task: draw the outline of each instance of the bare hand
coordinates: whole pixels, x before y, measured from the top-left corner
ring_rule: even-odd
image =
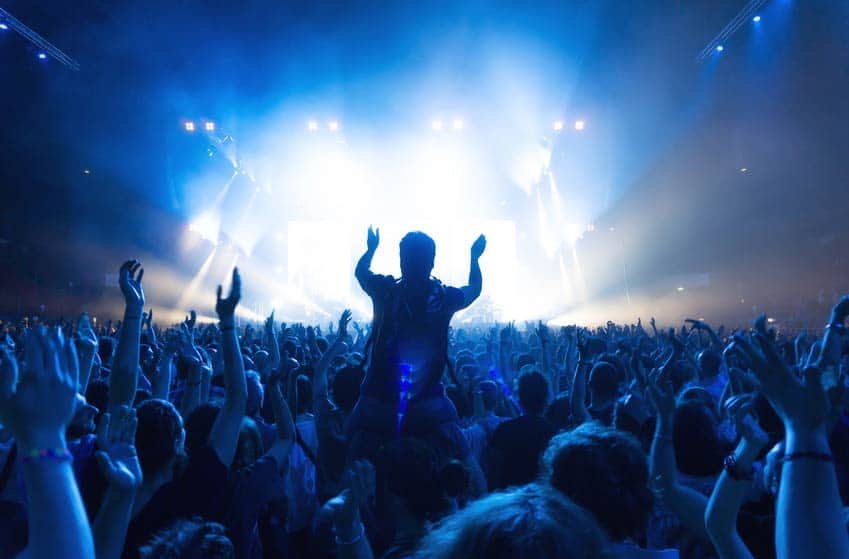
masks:
[[[232,276],[232,282],[229,294],[227,298],[222,299],[222,287],[218,285],[216,306],[215,308],[220,320],[233,319],[236,307],[241,297],[241,279],[237,268],[234,268]]]
[[[141,266],[141,263],[135,260],[129,260],[122,265],[119,272],[119,286],[124,296],[125,302],[127,308],[138,312],[139,319],[140,318],[144,308],[145,299],[142,287],[142,281],[144,270]]]
[[[369,226],[367,237],[367,247],[368,251],[373,252],[378,248],[379,243],[380,239],[379,228],[373,230],[372,226]]]
[[[112,420],[107,412],[102,415],[97,428],[97,447],[96,458],[101,472],[112,487],[122,492],[133,492],[141,486],[143,475],[134,444],[137,421],[135,410],[127,406],[121,406],[119,416]]]
[[[477,260],[484,253],[486,246],[486,237],[482,234],[473,242],[471,249],[471,255],[472,259]]]

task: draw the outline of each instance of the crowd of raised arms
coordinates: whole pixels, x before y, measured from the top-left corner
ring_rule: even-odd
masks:
[[[450,328],[451,315],[473,303],[484,285],[479,261],[487,246],[483,235],[471,246],[469,284],[455,289],[431,277],[436,245],[422,232],[409,233],[400,244],[402,278],[373,274],[370,263],[381,239],[372,229],[354,275],[375,306],[371,325],[356,324],[347,310],[331,325],[280,324],[272,314],[263,324],[245,325],[236,319],[243,281],[236,269],[229,290],[217,289],[217,324],[198,324],[194,310],[179,325],[157,325],[144,297],[141,262],[129,261],[120,266],[119,282],[125,305],[122,320],[95,327],[85,313],[73,323],[3,324],[0,357],[0,557],[61,558],[490,558],[849,558],[846,504],[849,500],[849,353],[844,322],[849,314],[849,295],[835,305],[821,337],[789,336],[770,328],[764,316],[732,330],[689,319],[680,327],[659,327],[653,321],[593,328],[503,324]]]

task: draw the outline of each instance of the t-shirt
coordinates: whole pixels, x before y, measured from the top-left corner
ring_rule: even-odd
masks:
[[[128,528],[123,557],[139,557],[138,548],[147,543],[156,532],[171,525],[176,519],[200,516],[207,520],[220,521],[227,488],[228,469],[220,460],[216,452],[207,445],[196,450],[190,455],[187,468],[179,478],[163,485],[140,511],[131,522]]]
[[[297,442],[291,446],[288,459],[289,463],[285,478],[288,511],[287,528],[289,532],[295,532],[310,526],[314,514],[318,509],[317,490],[317,475],[316,466],[304,450],[301,444]],[[313,457],[317,456],[318,446],[318,438],[315,419],[308,414],[304,414],[296,421],[296,428],[305,444],[309,449]]]
[[[390,403],[398,402],[402,394],[408,401],[442,395],[443,389],[440,380],[444,369],[448,345],[448,327],[453,314],[466,306],[465,296],[460,289],[443,285],[439,280],[432,278],[421,284],[415,285],[401,279],[366,272],[358,277],[362,287],[372,299],[374,309],[372,358],[360,394]]]
[[[251,465],[232,472],[228,483],[230,492],[229,503],[226,509],[226,524],[229,530],[231,539],[236,549],[236,557],[243,559],[257,559],[262,556],[262,547],[259,539],[258,524],[258,516],[265,505],[272,500],[283,498],[285,494],[284,480],[279,473],[279,467],[275,459],[269,456],[263,456]]]
[[[495,461],[494,475],[489,474],[496,479],[488,479],[491,488],[497,489],[528,484],[538,477],[539,457],[557,431],[546,419],[537,416],[525,415],[503,422],[496,428],[490,441],[491,459]]]

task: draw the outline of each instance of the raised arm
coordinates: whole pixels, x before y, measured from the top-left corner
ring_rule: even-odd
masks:
[[[486,247],[486,239],[484,235],[480,235],[474,242],[471,248],[470,267],[468,285],[461,288],[464,295],[464,299],[463,308],[468,307],[472,302],[478,298],[482,290],[482,275],[479,263],[479,259]]]
[[[800,379],[786,364],[764,334],[756,331],[753,336],[760,352],[747,340],[739,336],[735,339],[761,384],[761,389],[783,422],[785,429],[785,453],[776,511],[776,546],[778,559],[809,557],[849,558],[849,538],[846,531],[834,463],[828,440],[827,423],[830,412],[830,403],[822,382],[820,370],[814,367],[806,368],[804,380]]]
[[[705,525],[709,536],[720,559],[751,559],[752,555],[740,537],[736,527],[739,510],[752,483],[753,465],[758,455],[768,442],[768,437],[758,424],[753,415],[752,398],[747,395],[731,397],[724,408],[732,419],[741,439],[733,455],[733,460],[728,461],[715,486],[705,512]]]
[[[77,349],[79,368],[79,392],[85,395],[98,346],[98,339],[93,329],[89,318],[86,313],[82,313],[79,319],[74,337]]]
[[[122,405],[132,406],[135,397],[139,364],[141,322],[145,300],[142,285],[143,270],[139,261],[131,260],[122,265],[119,274],[119,285],[125,300],[125,308],[118,341],[115,360],[110,377],[108,412],[114,415]]]
[[[347,334],[347,326],[351,319],[351,311],[346,309],[342,314],[339,320],[339,325],[338,334],[334,342],[316,363],[314,367],[313,389],[314,395],[314,400],[317,404],[323,398],[327,398],[327,370],[334,357],[343,351],[346,346],[344,340]],[[320,406],[316,405],[314,409],[318,410]]]
[[[228,297],[223,299],[221,286],[218,287],[216,310],[220,322],[224,367],[225,398],[224,403],[211,429],[208,443],[215,451],[223,464],[229,467],[234,457],[242,419],[245,413],[247,400],[247,390],[243,362],[236,333],[235,310],[241,296],[241,281],[238,269],[234,267],[231,289]]]
[[[42,327],[29,331],[25,343],[25,363],[19,379],[17,363],[13,354],[5,347],[0,350],[0,421],[16,440],[22,459],[27,498],[28,546],[20,556],[30,559],[47,559],[59,557],[94,558],[94,547],[91,532],[72,468],[72,458],[66,446],[65,431],[73,416],[78,383],[78,369],[76,353],[72,343],[65,340],[61,330],[48,333]]]
[[[374,229],[370,226],[368,230],[367,239],[367,250],[361,257],[358,262],[355,271],[355,275],[363,290],[367,293],[371,294],[371,280],[375,274],[370,270],[373,257],[379,244],[379,228]]]
[[[274,374],[268,385],[272,408],[274,414],[277,433],[277,437],[266,453],[270,457],[274,458],[279,468],[282,468],[285,463],[296,436],[294,422],[288,406],[285,402],[281,391],[280,384],[282,376],[278,374]]]
[[[265,322],[265,337],[264,342],[268,346],[269,358],[266,362],[265,368],[267,373],[275,371],[280,367],[281,361],[281,357],[274,319],[274,310]],[[268,377],[265,374],[263,378]]]

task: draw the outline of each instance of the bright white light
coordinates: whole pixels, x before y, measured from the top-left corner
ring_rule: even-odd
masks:
[[[216,126],[214,122],[212,121],[208,121],[204,123],[205,129],[205,130],[210,132],[214,131]]]
[[[184,128],[186,132],[194,132],[195,130],[195,123],[192,121],[186,121],[184,124]]]
[[[47,57],[48,56],[44,53],[38,53],[37,57],[41,60],[45,60]]]
[[[748,168],[744,167],[740,169],[741,174],[742,173],[744,173],[748,172]]]
[[[433,120],[431,124],[431,128],[435,131],[441,131],[443,127],[443,122],[440,120]]]
[[[313,132],[318,130],[318,124],[315,120],[311,120],[307,122],[307,127],[309,131]]]
[[[682,292],[686,289],[682,286],[680,286],[676,288],[676,291],[681,292]]]
[[[761,21],[761,16],[759,15],[757,15],[753,17],[753,22],[757,23]]]
[[[334,120],[328,123],[328,129],[332,132],[337,132],[339,129],[339,122]]]
[[[724,47],[721,45],[717,45],[716,47],[716,51],[719,52],[720,52],[724,51]]]
[[[201,215],[189,224],[189,230],[194,232],[201,236],[204,239],[214,243],[218,243],[220,223],[219,218],[210,213],[206,213]]]
[[[771,317],[769,317],[768,319],[767,317],[767,322],[770,323],[775,323],[776,319]]]
[[[463,129],[464,127],[464,121],[461,119],[454,119],[452,123],[452,126],[455,131],[459,131]]]
[[[585,126],[585,121],[581,120],[576,120],[574,124],[574,129],[578,131],[584,130]]]
[[[8,25],[4,23],[0,23],[0,30],[8,30]]]
[[[553,123],[553,130],[556,132],[561,132],[564,128],[564,123],[562,120],[558,120]]]

